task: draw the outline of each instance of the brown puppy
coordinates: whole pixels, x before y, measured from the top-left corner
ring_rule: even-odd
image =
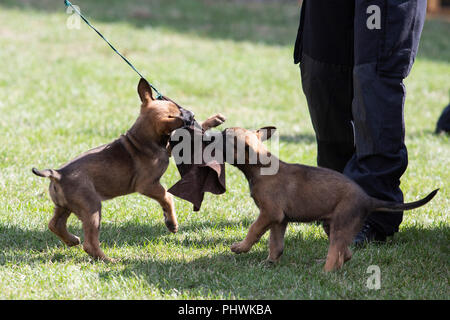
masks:
[[[266,231],[270,229],[269,250],[268,261],[273,262],[278,261],[283,251],[285,230],[288,222],[301,222],[322,221],[325,231],[329,238],[330,245],[324,269],[329,271],[341,268],[344,262],[350,259],[352,255],[348,247],[355,235],[361,228],[368,215],[373,211],[394,211],[414,209],[423,205],[432,199],[437,192],[437,189],[423,199],[412,203],[401,204],[379,200],[369,196],[354,182],[340,173],[328,169],[295,164],[284,163],[268,152],[262,142],[270,137],[275,130],[273,126],[254,131],[239,128],[232,128],[224,130],[227,161],[232,157],[235,166],[243,172],[249,183],[251,195],[260,210],[260,214],[256,221],[251,225],[247,235],[243,241],[232,245],[231,250],[236,253],[248,252]],[[267,162],[264,166],[259,160],[255,163],[249,161],[251,153],[262,157],[269,158],[271,163],[278,161],[278,171],[272,175],[261,175],[261,169],[268,166]],[[245,145],[245,161],[237,165],[238,154],[237,147],[240,143]]]
[[[92,257],[103,260],[110,260],[100,248],[99,235],[101,216],[101,202],[115,197],[137,192],[149,197],[158,201],[163,210],[166,226],[172,232],[177,232],[178,225],[172,197],[159,182],[169,163],[169,154],[166,148],[170,133],[175,130],[193,121],[193,114],[170,101],[153,99],[151,88],[147,81],[141,79],[138,86],[138,92],[142,103],[139,116],[134,124],[127,132],[115,141],[88,151],[58,169],[32,170],[38,176],[50,178],[49,194],[55,204],[54,215],[49,224],[49,229],[53,232],[65,243],[69,246],[74,246],[80,244],[80,239],[67,231],[66,224],[67,220],[72,211],[81,220],[85,238],[82,248]],[[220,114],[210,118],[202,124],[205,130],[223,123],[224,119]]]

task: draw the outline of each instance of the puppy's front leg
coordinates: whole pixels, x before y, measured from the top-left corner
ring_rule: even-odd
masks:
[[[224,123],[226,120],[225,116],[224,116],[220,114],[216,114],[216,115],[210,117],[201,124],[202,127],[205,131],[218,126]]]
[[[284,237],[287,225],[287,222],[283,221],[284,222],[273,224],[270,230],[269,247],[269,255],[267,259],[269,262],[273,263],[277,262],[280,258],[283,252],[284,248]]]
[[[156,184],[152,185],[145,190],[140,193],[158,201],[161,206],[163,210],[164,217],[166,226],[170,232],[176,233],[178,230],[178,226],[177,219],[174,207],[173,198],[171,194],[166,192],[165,188],[158,182]]]
[[[270,217],[270,216],[261,211],[260,215],[254,223],[250,227],[248,233],[246,237],[243,241],[236,243],[231,246],[231,251],[232,251],[238,254],[248,252],[251,248],[264,234],[270,227],[274,221]]]

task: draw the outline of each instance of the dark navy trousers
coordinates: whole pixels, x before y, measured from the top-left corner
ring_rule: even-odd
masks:
[[[407,151],[404,141],[404,113],[405,89],[403,82],[411,70],[417,52],[426,12],[426,0],[304,0],[301,11],[300,23],[294,54],[295,63],[300,63],[302,86],[307,102],[318,145],[318,165],[342,172],[360,185],[370,195],[379,199],[403,202],[403,194],[400,188],[400,178],[405,171],[408,163]],[[373,212],[367,221],[386,236],[397,232],[402,219],[402,212],[395,213]]]

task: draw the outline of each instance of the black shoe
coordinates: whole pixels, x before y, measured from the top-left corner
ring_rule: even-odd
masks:
[[[373,225],[366,223],[363,227],[361,231],[356,235],[353,241],[353,245],[359,247],[361,247],[368,243],[373,242],[383,243],[387,241],[386,240],[387,236],[385,234],[381,233],[373,227]]]

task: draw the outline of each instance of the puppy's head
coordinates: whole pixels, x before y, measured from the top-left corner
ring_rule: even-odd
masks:
[[[141,105],[140,120],[150,127],[152,127],[158,136],[163,136],[170,135],[171,132],[179,128],[192,125],[194,122],[194,114],[190,111],[183,108],[171,101],[165,100],[154,99],[151,86],[145,79],[141,78],[137,90],[142,103]]]
[[[271,126],[269,127],[264,127],[257,130],[249,130],[237,127],[229,128],[224,131],[225,149],[224,148],[226,161],[232,164],[261,164],[260,161],[262,157],[270,156],[270,153],[262,142],[270,139],[276,130],[276,127]]]

